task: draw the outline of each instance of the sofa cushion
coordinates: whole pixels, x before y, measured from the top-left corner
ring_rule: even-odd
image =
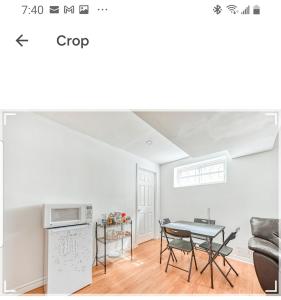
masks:
[[[261,253],[270,257],[276,261],[277,263],[279,258],[280,260],[281,258],[281,253],[278,247],[274,244],[266,240],[259,238],[255,237],[251,237],[248,243],[248,245],[249,249],[253,251]]]
[[[277,246],[278,246],[280,241],[279,232],[279,219],[260,218],[256,217],[252,217],[250,221],[251,225],[252,234],[256,237],[264,239],[269,241]]]

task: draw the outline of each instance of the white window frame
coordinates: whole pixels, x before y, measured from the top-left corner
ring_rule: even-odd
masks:
[[[187,164],[180,166],[174,168],[174,188],[175,188],[198,186],[216,184],[222,183],[226,183],[227,181],[227,157],[225,156],[219,156],[221,157],[216,157],[214,158],[201,161],[195,163]],[[200,182],[201,179],[203,175],[207,175],[219,173],[217,172],[201,173],[203,168],[206,167],[218,164],[223,162],[224,166],[224,170],[221,172],[225,174],[223,180],[216,181],[212,182]],[[194,170],[196,170],[196,175],[185,176],[188,177],[198,177],[199,179],[199,183],[191,184],[180,184],[179,182],[178,173],[181,169]]]

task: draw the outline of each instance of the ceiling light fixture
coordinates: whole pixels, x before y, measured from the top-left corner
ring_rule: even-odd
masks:
[[[150,146],[151,144],[152,146],[152,141],[150,140],[145,141],[146,144]]]

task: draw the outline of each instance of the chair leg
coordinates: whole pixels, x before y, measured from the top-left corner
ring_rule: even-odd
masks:
[[[173,262],[175,262],[173,252],[171,256]]]
[[[232,266],[226,258],[225,259],[226,262],[229,266],[234,272],[238,277],[239,275],[237,272]]]
[[[188,273],[189,272],[188,278],[188,282],[190,282],[190,279],[192,267],[193,255],[191,255],[191,259],[189,269]]]
[[[194,249],[192,251],[192,256],[193,254],[195,265],[197,271],[198,269],[196,259]]]
[[[233,284],[231,282],[220,268],[217,264],[215,260],[213,262],[217,267],[218,269],[224,277],[228,282],[233,289]]]
[[[162,261],[162,255],[165,251],[169,249],[168,246],[163,250],[162,249],[162,245],[161,243],[160,254],[160,265]],[[175,260],[177,263],[177,259],[173,250],[171,248],[172,253],[172,257],[171,257],[174,263]]]
[[[169,256],[166,267],[165,272],[167,272],[170,259],[171,255],[171,249],[170,251]]]
[[[173,256],[174,257],[173,262],[175,258],[176,263],[177,261],[177,259],[173,250],[174,249],[171,249]]]
[[[160,248],[160,265],[162,261],[162,252],[163,254],[162,247],[162,243],[163,237],[162,226],[161,229],[161,233]]]
[[[210,264],[210,259],[209,261],[204,267],[201,271],[201,275],[205,270]]]
[[[160,265],[162,261],[162,255],[167,249],[168,251],[168,245],[163,251],[161,246],[160,259]]]

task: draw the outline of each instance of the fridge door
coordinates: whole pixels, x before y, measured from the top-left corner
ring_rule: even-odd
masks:
[[[81,225],[49,229],[46,230],[46,252],[45,267],[46,281],[45,292],[49,294],[70,294],[92,283],[92,267],[93,251],[92,228],[92,224],[87,224]]]

